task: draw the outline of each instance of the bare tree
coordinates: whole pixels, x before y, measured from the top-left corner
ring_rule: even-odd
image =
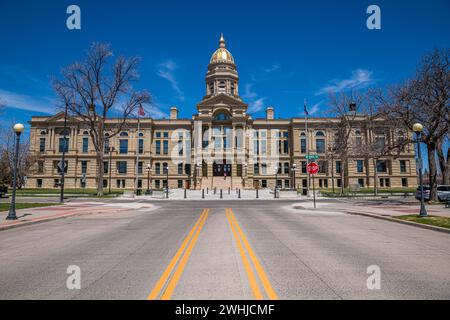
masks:
[[[340,174],[341,184],[341,194],[344,194],[344,189],[348,184],[345,172],[348,172],[348,160],[350,156],[351,149],[349,148],[350,142],[350,137],[363,101],[363,96],[359,93],[353,93],[349,94],[343,93],[337,93],[329,95],[329,101],[331,108],[330,112],[338,119],[336,126],[336,133],[332,153],[337,155],[341,162]]]
[[[1,132],[3,142],[0,148],[0,184],[11,185],[12,181],[12,175],[14,168],[16,135],[12,129],[6,130],[6,129]],[[29,140],[22,139],[19,148],[19,156],[17,160],[17,185],[19,189],[25,186],[26,178],[32,170],[36,162],[36,157],[29,152]],[[12,124],[11,126],[8,128],[12,128]]]
[[[70,114],[80,119],[90,130],[90,136],[96,152],[97,172],[97,192],[99,196],[103,195],[103,181],[104,166],[103,161],[105,141],[105,133],[109,134],[108,139],[112,138],[122,130],[127,121],[137,109],[139,105],[150,102],[150,95],[146,91],[138,92],[133,90],[132,83],[138,80],[138,67],[139,59],[135,57],[131,58],[118,57],[109,69],[108,63],[113,55],[109,45],[94,43],[87,53],[86,59],[82,62],[77,62],[62,70],[62,79],[53,80],[54,88],[63,105],[67,106]],[[120,114],[115,124],[107,127],[106,122],[114,110]]]
[[[382,94],[378,95],[378,100],[381,104],[385,115],[393,120],[399,121],[410,130],[412,131],[413,125],[418,122],[424,126],[424,131],[422,135],[422,141],[427,147],[429,167],[430,195],[430,201],[437,201],[437,170],[436,155],[438,150],[438,146],[442,145],[444,136],[449,134],[449,89],[450,85],[449,64],[449,50],[436,50],[429,54],[425,55],[414,78],[401,85],[390,88],[385,96]],[[445,165],[442,169],[446,170]]]

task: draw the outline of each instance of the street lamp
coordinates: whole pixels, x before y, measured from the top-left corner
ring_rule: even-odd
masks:
[[[418,158],[419,180],[420,186],[421,200],[420,215],[421,217],[425,217],[428,215],[426,209],[424,201],[423,179],[422,167],[421,146],[421,135],[423,131],[423,125],[419,123],[417,123],[413,125],[413,130],[416,134],[416,138],[418,154]]]
[[[274,195],[274,198],[277,198],[277,192],[278,184],[277,186],[278,178],[278,170],[282,167],[280,167],[277,165],[275,169],[276,170],[275,179]]]
[[[243,166],[243,170],[241,172],[241,176],[243,188],[245,189],[245,180],[244,175],[246,178],[247,174],[247,170],[248,166],[247,162],[244,162]],[[245,174],[244,172],[245,170]]]
[[[111,188],[112,170],[112,154],[115,150],[115,148],[113,147],[109,147],[109,179],[108,185],[109,189],[109,194],[111,194]]]
[[[297,190],[296,185],[296,165],[294,162],[292,165],[292,170],[291,168],[293,175],[293,186],[295,190]]]
[[[166,199],[170,198],[169,197],[169,168],[167,164],[164,168],[164,169],[166,173]]]
[[[24,125],[19,123],[18,123],[14,125],[13,129],[16,134],[15,153],[14,162],[13,183],[13,189],[11,203],[8,215],[6,219],[7,220],[16,220],[17,218],[15,208],[15,202],[17,183],[18,160],[19,154],[20,135],[24,130]]]
[[[65,175],[66,166],[65,163],[65,155],[68,150],[69,147],[67,139],[67,125],[68,109],[68,105],[66,102],[65,107],[64,120],[63,139],[64,143],[62,153],[60,165],[61,174],[60,191],[60,203],[64,203],[64,195]]]
[[[151,194],[150,187],[151,184],[150,179],[150,173],[152,169],[150,162],[147,166],[148,179],[147,180],[147,189],[146,194],[149,195]]]

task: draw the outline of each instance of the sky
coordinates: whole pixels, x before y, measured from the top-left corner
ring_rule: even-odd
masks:
[[[240,0],[214,1],[144,0],[113,1],[101,0],[41,1],[0,0],[0,98],[7,107],[0,117],[0,126],[8,126],[15,121],[28,122],[32,115],[45,115],[57,112],[56,99],[49,80],[60,75],[61,68],[83,58],[86,51],[93,42],[109,43],[115,55],[138,56],[142,59],[139,67],[140,79],[133,87],[148,90],[153,98],[153,105],[146,108],[148,114],[155,118],[167,117],[171,106],[179,106],[181,117],[190,118],[196,111],[196,105],[205,94],[205,74],[212,53],[217,49],[219,37],[222,32],[235,59],[240,77],[239,92],[254,117],[263,117],[266,106],[274,106],[276,118],[303,116],[303,100],[307,99],[311,116],[325,116],[329,109],[327,102],[328,92],[382,87],[401,82],[413,75],[421,56],[435,48],[450,48],[450,0],[415,1],[409,0],[383,1],[379,0],[315,1],[289,0],[268,1]],[[68,30],[66,26],[67,6],[77,4],[81,10],[81,30]],[[381,9],[381,30],[369,30],[366,25],[368,5],[377,4]]]

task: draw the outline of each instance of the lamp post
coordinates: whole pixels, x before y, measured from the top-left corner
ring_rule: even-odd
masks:
[[[113,147],[109,147],[108,152],[109,150],[109,180],[108,184],[109,190],[109,195],[111,192],[111,188],[112,170],[112,154],[115,150],[115,148]]]
[[[292,165],[291,171],[292,169],[293,181],[293,187],[296,191],[297,190],[296,183],[296,165],[294,162]]]
[[[277,165],[275,169],[276,170],[275,179],[274,195],[274,198],[277,198],[277,190],[278,186],[277,184],[278,180],[277,182],[278,178],[278,171],[280,167]]]
[[[247,176],[247,170],[248,166],[247,162],[244,162],[243,167],[241,174],[242,184],[243,188],[245,188],[245,178],[243,178]],[[244,172],[245,170],[245,174]]]
[[[413,125],[413,130],[416,134],[416,138],[418,155],[418,164],[419,176],[420,190],[421,198],[420,215],[421,217],[425,217],[428,215],[426,209],[424,201],[423,179],[422,161],[421,152],[421,135],[423,131],[423,125],[419,123],[417,123]]]
[[[24,130],[24,125],[19,123],[18,123],[14,125],[13,129],[16,134],[15,150],[13,180],[13,189],[11,202],[9,212],[7,217],[6,220],[16,220],[17,218],[15,208],[15,202],[17,183],[18,160],[19,154],[20,135]]]
[[[164,168],[164,169],[166,173],[166,199],[170,198],[169,197],[169,168],[167,164]]]
[[[69,147],[66,135],[67,133],[67,123],[68,109],[68,105],[66,102],[65,107],[64,120],[63,139],[64,143],[62,153],[60,165],[61,173],[61,177],[60,188],[61,186],[60,193],[60,203],[64,203],[64,194],[65,174],[66,167],[65,162],[65,154]]]
[[[147,171],[148,175],[147,180],[147,189],[146,194],[149,195],[151,194],[150,187],[151,183],[150,182],[150,173],[152,169],[150,162],[147,166]]]

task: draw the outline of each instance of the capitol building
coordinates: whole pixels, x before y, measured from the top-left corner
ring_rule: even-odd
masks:
[[[222,35],[217,49],[212,55],[207,67],[204,98],[196,105],[196,112],[191,118],[179,119],[177,107],[171,107],[169,119],[155,119],[143,117],[139,120],[135,118],[129,119],[124,130],[107,141],[104,152],[104,174],[102,183],[105,189],[162,189],[167,185],[171,188],[202,189],[233,189],[272,188],[276,185],[286,189],[307,189],[310,183],[310,177],[307,172],[308,155],[314,155],[320,168],[315,178],[315,186],[320,189],[345,186],[374,187],[374,178],[378,187],[417,187],[416,163],[413,145],[408,145],[399,153],[374,160],[353,152],[343,161],[335,147],[336,132],[339,122],[337,118],[308,118],[290,118],[280,119],[276,117],[276,108],[268,106],[264,118],[254,118],[247,112],[248,106],[239,94],[239,75],[233,55],[227,50],[225,40]],[[31,118],[30,151],[37,155],[37,162],[32,174],[27,177],[27,188],[57,188],[60,182],[60,170],[58,166],[62,152],[66,150],[65,188],[97,188],[96,154],[88,131],[82,121],[72,117],[68,119],[66,133],[64,129],[64,112],[50,116],[35,116]],[[349,151],[354,146],[375,139],[384,144],[392,144],[397,139],[410,133],[380,121],[376,128],[367,128],[361,119],[355,118],[349,142]],[[64,144],[64,133],[68,138],[68,144]],[[114,124],[114,119],[109,119],[110,124]]]

